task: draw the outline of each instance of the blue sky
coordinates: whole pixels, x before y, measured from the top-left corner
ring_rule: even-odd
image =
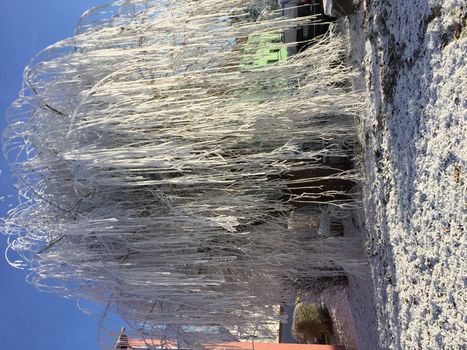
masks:
[[[100,306],[85,304],[94,312],[94,316],[87,316],[78,309],[75,301],[62,298],[52,294],[41,292],[25,282],[27,272],[11,268],[1,254],[0,259],[0,300],[1,304],[0,319],[0,348],[20,350],[68,350],[81,349],[92,350],[101,348],[97,345],[97,334]],[[107,2],[95,0],[18,0],[14,1],[2,0],[0,6],[0,129],[5,129],[5,111],[16,97],[21,86],[23,68],[39,50],[61,39],[71,36],[81,14],[87,9]],[[10,206],[15,204],[13,181],[2,155],[0,163],[0,198],[5,196],[5,200],[0,200],[0,216],[4,216]],[[0,250],[2,254],[6,247],[5,237],[0,234]]]

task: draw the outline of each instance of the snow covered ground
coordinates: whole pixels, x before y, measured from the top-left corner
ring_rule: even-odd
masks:
[[[358,13],[348,19],[353,63],[360,69],[361,79],[355,83],[368,91],[368,108],[362,122],[362,141],[365,151],[364,209],[366,233],[366,248],[369,255],[375,293],[379,345],[381,349],[464,349],[467,343],[466,247],[465,236],[466,217],[467,115],[467,0],[373,0],[362,0]],[[375,343],[371,344],[371,335],[360,334],[361,349],[374,349]],[[364,325],[365,311],[360,302],[360,332]]]

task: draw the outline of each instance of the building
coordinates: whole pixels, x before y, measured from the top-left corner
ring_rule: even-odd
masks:
[[[310,24],[287,29],[284,32],[284,43],[288,45],[290,54],[294,54],[302,50],[307,47],[309,41],[317,37],[326,33],[329,27],[329,23],[335,19],[324,15],[323,0],[281,0],[282,15],[287,18],[292,18],[308,16],[314,16],[314,21],[310,20]],[[292,45],[294,42],[296,45]]]
[[[299,344],[281,343],[266,343],[236,342],[229,342],[231,343],[213,344],[203,344],[208,350],[345,350],[345,347],[338,345]],[[169,341],[164,344],[157,340],[146,340],[130,338],[125,334],[125,329],[123,328],[118,336],[115,347],[115,350],[191,350],[187,348],[181,348],[177,346],[176,341]]]

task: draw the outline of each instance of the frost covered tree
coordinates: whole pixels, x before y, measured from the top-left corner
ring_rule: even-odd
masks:
[[[83,15],[75,35],[43,50],[26,66],[24,88],[9,111],[9,126],[4,135],[4,150],[17,180],[21,202],[4,221],[2,229],[10,238],[10,248],[22,258],[11,264],[29,267],[34,285],[72,297],[90,299],[105,303],[150,336],[176,339],[189,344],[225,340],[225,333],[189,332],[190,327],[221,327],[239,338],[270,336],[267,325],[279,319],[274,307],[294,293],[290,286],[294,279],[342,275],[343,252],[358,248],[355,241],[340,236],[306,241],[290,232],[288,218],[296,207],[311,206],[317,211],[325,207],[332,217],[341,218],[358,203],[348,190],[359,178],[357,169],[335,165],[349,161],[355,139],[355,119],[361,107],[361,96],[348,87],[352,71],[341,63],[346,50],[344,37],[332,33],[293,57],[259,67],[253,64],[259,50],[247,53],[249,38],[283,31],[313,18],[282,18],[279,11],[263,8],[260,17],[251,20],[251,9],[254,4],[244,0],[124,1],[90,10]]]

